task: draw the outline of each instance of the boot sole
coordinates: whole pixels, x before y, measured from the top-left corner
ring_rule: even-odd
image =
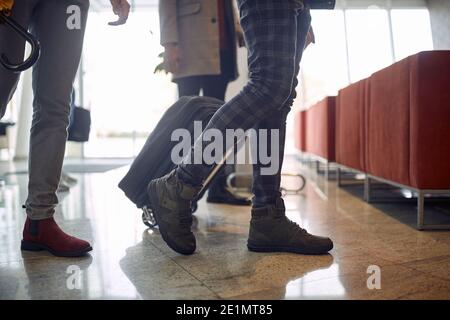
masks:
[[[267,253],[282,252],[299,254],[308,255],[324,255],[326,254],[333,249],[333,244],[332,246],[328,248],[324,248],[323,250],[313,249],[302,249],[295,247],[273,246],[257,246],[249,244],[247,244],[247,247],[249,251],[258,252],[265,252]]]
[[[154,184],[154,183],[150,182],[147,191],[150,201],[153,212],[154,217],[159,229],[159,231],[163,239],[170,248],[176,252],[185,255],[191,255],[195,252],[195,248],[192,250],[186,250],[182,249],[176,244],[172,241],[167,231],[164,226],[160,222],[159,211],[163,211],[164,209],[157,205],[155,199],[158,199]]]
[[[30,241],[22,240],[21,245],[21,250],[24,251],[35,251],[33,252],[42,251],[47,251],[51,253],[53,255],[59,257],[80,257],[85,255],[89,252],[93,250],[91,246],[88,247],[82,250],[69,252],[61,252],[54,250],[47,246],[42,244]]]

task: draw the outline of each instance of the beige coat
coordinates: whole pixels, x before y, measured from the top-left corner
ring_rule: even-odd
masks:
[[[217,75],[221,73],[220,60],[219,27],[217,19],[217,0],[159,0],[159,8],[161,32],[161,45],[165,45],[171,43],[178,44],[181,56],[180,72],[173,75],[174,79],[190,76],[199,75]],[[229,0],[233,3],[229,19],[233,19],[232,27],[229,34],[235,35],[237,31],[240,32],[240,28],[233,0]],[[237,49],[236,41],[233,41],[233,49],[235,64],[235,72],[234,79],[238,77],[236,59],[237,53]]]

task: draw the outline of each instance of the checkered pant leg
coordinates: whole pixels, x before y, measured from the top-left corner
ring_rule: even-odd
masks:
[[[209,122],[205,129],[219,129],[225,138],[225,129],[240,129],[247,130],[255,127],[260,129],[268,125],[280,130],[280,136],[284,136],[285,128],[285,116],[281,116],[289,109],[296,95],[295,90],[299,68],[299,64],[306,34],[300,26],[309,25],[310,20],[309,15],[303,8],[301,1],[295,0],[239,0],[240,16],[248,51],[249,81],[240,93],[219,109]],[[194,184],[200,184],[211,172],[213,165],[185,163],[178,166],[178,173],[184,179]],[[260,194],[259,190],[279,190],[279,171],[272,178],[262,177],[256,172],[253,190]],[[208,142],[203,141],[202,135],[195,143],[192,149],[192,153],[205,148]],[[280,143],[280,151],[284,149],[284,138]],[[284,154],[280,152],[280,165]],[[257,172],[260,167],[256,166]]]

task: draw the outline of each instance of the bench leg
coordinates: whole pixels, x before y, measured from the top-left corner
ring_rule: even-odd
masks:
[[[423,230],[424,228],[424,196],[423,192],[419,191],[417,195],[417,229],[419,230]]]
[[[370,178],[366,173],[364,183],[364,200],[369,203],[370,203],[371,199],[370,198]]]
[[[341,181],[341,170],[339,166],[337,168],[336,174],[337,186],[340,187],[342,186]]]

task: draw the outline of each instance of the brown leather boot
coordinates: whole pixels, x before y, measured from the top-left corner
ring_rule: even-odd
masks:
[[[279,198],[275,206],[268,206],[260,208],[253,208],[248,241],[248,250],[258,252],[288,252],[302,254],[318,255],[328,253],[333,247],[333,243],[329,238],[316,236],[310,234],[304,229],[294,222],[288,219],[285,214],[285,208],[283,200]]]

